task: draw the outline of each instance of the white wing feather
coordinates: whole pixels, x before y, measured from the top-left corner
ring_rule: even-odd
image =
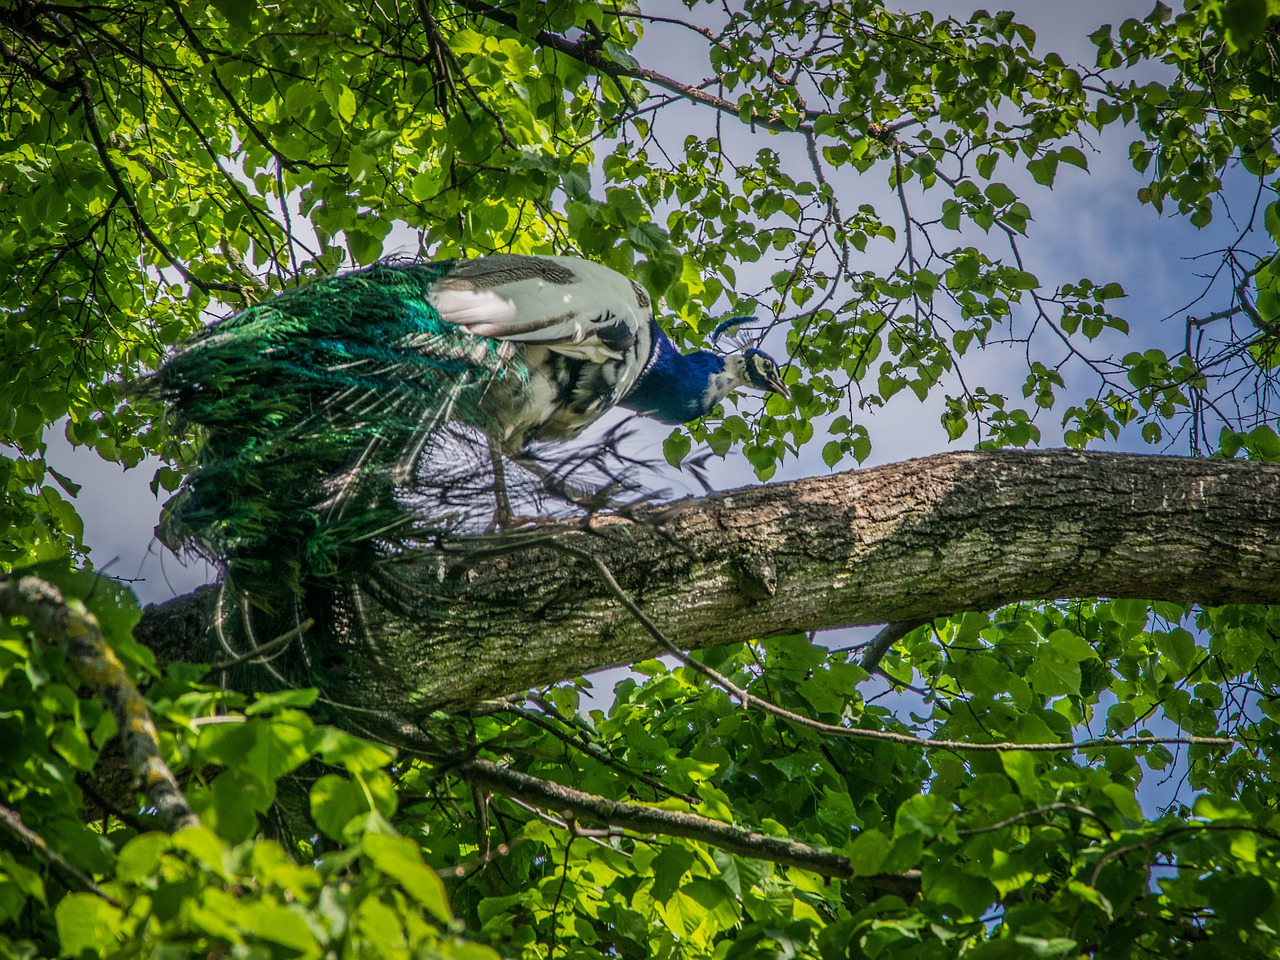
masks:
[[[541,346],[565,355],[598,363],[622,359],[618,341],[618,323],[624,324],[632,340],[647,341],[651,313],[630,280],[609,268],[576,258],[538,257],[496,254],[464,263],[436,284],[427,297],[445,322],[456,324],[474,335]]]

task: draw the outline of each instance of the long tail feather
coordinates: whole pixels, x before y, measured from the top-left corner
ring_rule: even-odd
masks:
[[[455,450],[466,431],[444,429],[447,424],[471,425],[477,445],[502,422],[503,407],[522,404],[529,376],[495,340],[471,335],[441,319],[426,294],[452,264],[384,264],[346,275],[318,280],[215,324],[186,345],[154,378],[154,389],[173,405],[179,429],[197,427],[202,441],[199,462],[161,521],[169,543],[180,541],[224,563],[233,585],[267,608],[336,576],[357,581],[380,558],[441,534],[450,521],[421,506],[423,498],[450,499],[446,484],[464,482],[457,468],[480,456]],[[446,462],[424,479],[419,463],[438,454]]]

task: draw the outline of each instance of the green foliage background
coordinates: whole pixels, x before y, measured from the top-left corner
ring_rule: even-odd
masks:
[[[1071,68],[1006,13],[959,21],[886,9],[878,3],[752,2],[724,17],[691,4],[719,82],[688,87],[637,59],[647,9],[585,2],[255,3],[134,0],[46,5],[20,0],[0,10],[0,421],[0,563],[84,558],[74,484],[44,462],[47,430],[64,422],[68,438],[122,464],[184,452],[154,408],[126,388],[204,319],[315,274],[386,255],[395,223],[409,228],[423,257],[507,251],[579,253],[631,273],[666,301],[662,319],[676,337],[697,343],[725,313],[758,312],[791,358],[792,401],[772,397],[758,418],[729,413],[672,433],[665,452],[676,463],[699,441],[742,448],[762,479],[810,443],[830,466],[869,456],[868,416],[899,391],[946,394],[943,431],[985,445],[1033,445],[1051,415],[1074,447],[1136,430],[1150,444],[1186,432],[1193,452],[1280,461],[1270,399],[1277,340],[1277,13],[1273,0],[1197,0],[1095,32],[1096,67]],[[1280,836],[1276,813],[1277,613],[1102,600],[1029,605],[938,620],[901,640],[881,666],[917,703],[897,713],[864,698],[868,676],[843,653],[797,636],[705,652],[704,659],[756,694],[831,723],[972,741],[1044,742],[1165,729],[1237,738],[1238,749],[1110,747],[1067,754],[965,753],[828,739],[738,707],[690,671],[642,663],[607,711],[582,711],[572,682],[512,709],[452,724],[477,753],[602,796],[665,805],[847,853],[855,876],[839,880],[728,855],[696,840],[574,832],[556,814],[477,792],[442,765],[411,761],[312,720],[307,690],[251,696],[204,686],[200,667],[156,667],[130,638],[132,599],[106,589],[83,593],[147,690],[169,757],[206,826],[168,836],[132,809],[89,822],[95,761],[115,726],[56,648],[36,641],[21,620],[0,627],[0,797],[49,848],[27,846],[11,825],[0,844],[0,955],[618,957],[1273,956],[1280,947]],[[1119,126],[1130,133],[1132,164],[1149,178],[1136,200],[1208,225],[1228,169],[1253,179],[1259,194],[1239,241],[1220,253],[1222,286],[1191,320],[1181,352],[1131,339],[1114,277],[1039,279],[1019,256],[1037,198],[1065,166],[1088,168],[1087,136]],[[1020,393],[962,377],[989,341],[1026,338],[1028,363]],[[704,132],[669,144],[655,132],[671,102],[694,105]],[[1167,769],[1188,786],[1166,809],[1142,809],[1137,790]],[[890,204],[857,203],[834,185],[854,175],[889,191]],[[293,837],[279,809],[312,816],[315,836]],[[1059,345],[1063,363],[1045,362],[1037,336]],[[178,466],[159,472],[157,487],[176,487]]]

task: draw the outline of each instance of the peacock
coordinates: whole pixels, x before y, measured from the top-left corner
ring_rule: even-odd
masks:
[[[574,438],[616,405],[669,424],[695,420],[740,387],[790,396],[776,361],[745,342],[733,353],[679,351],[657,323],[646,288],[612,269],[575,257],[496,254],[477,258],[423,262],[388,262],[311,281],[210,326],[182,346],[153,377],[154,391],[170,405],[176,428],[200,435],[197,458],[179,494],[167,505],[161,528],[164,541],[189,546],[217,560],[240,595],[264,609],[291,604],[341,583],[359,582],[372,571],[465,528],[458,521],[478,495],[493,488],[493,465],[538,443]]]

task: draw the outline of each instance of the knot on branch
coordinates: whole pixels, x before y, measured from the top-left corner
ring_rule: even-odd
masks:
[[[757,601],[771,598],[777,593],[777,567],[770,556],[760,554],[746,554],[736,559],[731,568],[741,593],[749,600]]]

